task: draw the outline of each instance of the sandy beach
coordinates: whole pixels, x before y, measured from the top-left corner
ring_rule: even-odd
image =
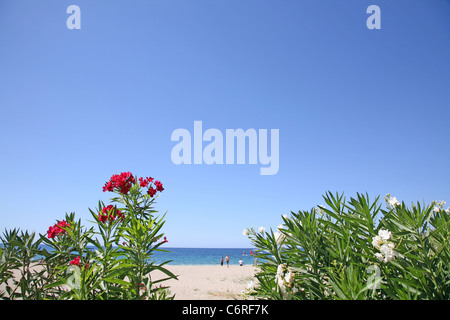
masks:
[[[178,280],[171,279],[163,283],[170,287],[170,293],[175,295],[175,300],[227,300],[242,299],[239,295],[247,286],[250,281],[254,279],[257,268],[250,266],[246,266],[230,265],[229,267],[217,265],[194,265],[190,266],[184,265],[178,265],[170,266],[166,268],[179,277]],[[163,274],[154,273],[153,277],[156,278]]]
[[[171,295],[175,295],[175,300],[228,300],[243,299],[240,295],[241,291],[245,289],[250,281],[254,279],[257,268],[249,265],[247,266],[231,265],[229,267],[217,265],[167,265],[165,267],[177,276],[179,280],[171,279],[161,283],[165,286],[168,286]],[[156,271],[151,274],[153,280],[159,279],[167,276],[160,271]],[[3,282],[0,286],[0,290],[5,290],[5,285]],[[19,272],[17,269],[14,274],[19,277]],[[39,268],[39,265],[34,268]]]

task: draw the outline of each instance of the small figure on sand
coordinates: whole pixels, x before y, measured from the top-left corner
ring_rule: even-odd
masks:
[[[227,268],[228,266],[229,268],[229,265],[230,259],[228,254],[226,257]]]
[[[222,267],[223,265],[223,257],[222,256],[220,263]]]
[[[239,261],[239,265],[242,266],[243,266],[243,261],[241,258]]]

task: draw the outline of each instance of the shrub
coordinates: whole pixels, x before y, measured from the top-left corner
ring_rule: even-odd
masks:
[[[158,217],[153,205],[158,193],[164,190],[162,183],[151,178],[138,178],[128,172],[113,176],[102,189],[117,194],[111,200],[112,204],[106,205],[100,200],[95,210],[89,209],[95,226],[88,229],[83,226],[80,219],[76,220],[74,213],[66,214],[63,220],[58,221],[35,241],[35,234],[17,230],[5,231],[2,238],[0,270],[0,281],[5,284],[5,291],[0,293],[0,297],[7,299],[77,299],[81,300],[100,299],[173,299],[161,282],[176,277],[164,267],[169,261],[157,264],[153,257],[155,251],[164,251],[159,247],[167,241],[161,232],[165,215]],[[156,270],[163,272],[167,277],[156,280],[151,278],[151,273]],[[41,262],[42,268],[34,268],[36,255],[43,257]],[[18,277],[13,276],[14,271],[19,273]]]
[[[433,202],[427,206],[416,203],[408,207],[389,195],[385,198],[387,207],[382,210],[379,197],[371,202],[368,195],[358,195],[346,202],[345,196],[328,192],[323,198],[327,205],[296,213],[292,212],[290,217],[282,216],[283,224],[278,226],[278,231],[269,230],[267,233],[262,226],[258,232],[251,228],[246,231],[253,244],[257,249],[257,256],[262,262],[256,276],[258,283],[245,292],[245,295],[263,299],[408,299],[450,299],[450,253],[449,244],[450,226],[449,209],[443,210],[444,202]]]

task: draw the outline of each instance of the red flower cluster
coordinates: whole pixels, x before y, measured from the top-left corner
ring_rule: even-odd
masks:
[[[139,289],[145,289],[145,284],[141,282],[139,286]],[[135,281],[135,286],[137,286],[137,284]]]
[[[155,180],[154,185],[156,188],[157,189],[153,188],[154,187],[148,184],[151,184],[153,182],[154,178],[150,177],[145,178],[145,179],[141,177],[140,179],[139,177],[140,185],[141,187],[145,187],[149,186],[147,193],[148,194],[152,197],[156,194],[157,191],[162,192],[164,189],[162,184],[160,181],[156,181]]]
[[[110,180],[110,181],[107,182],[103,188],[103,191],[109,191],[111,192],[115,190],[113,189],[119,189],[120,193],[125,194],[127,194],[135,182],[136,182],[134,176],[129,172],[122,172],[121,174],[117,175],[113,175]]]
[[[123,194],[127,194],[131,188],[136,182],[136,180],[133,175],[129,172],[124,172],[118,175],[113,175],[109,181],[105,185],[103,188],[103,191],[110,191],[119,190]],[[140,176],[139,181],[140,187],[149,187],[147,192],[152,198],[157,192],[161,192],[164,190],[163,185],[160,181],[153,182],[154,178],[150,177],[144,178]],[[153,183],[155,187],[154,189],[152,183]]]
[[[152,177],[148,177],[144,179],[145,178],[140,177],[139,179],[140,183],[140,186],[143,187],[147,187],[149,183],[153,182],[154,179]]]
[[[164,237],[164,240],[159,244],[163,244],[168,242],[167,237]],[[160,239],[160,237],[156,238],[158,237],[154,237],[152,238],[156,241]]]
[[[70,265],[78,265],[76,266],[81,267],[80,262],[80,258],[78,255],[77,257],[73,259],[70,263]]]
[[[124,219],[124,216],[120,210],[116,210],[118,209],[116,207],[112,205],[108,205],[107,207],[103,207],[102,209],[102,213],[99,214],[99,220],[103,223],[104,223],[109,220],[110,222],[114,221],[116,217],[119,218]]]
[[[81,265],[80,256],[78,256],[74,258],[70,263],[70,265],[75,265],[81,268]],[[85,270],[89,268],[89,262],[86,262],[84,266],[83,265],[83,270]]]
[[[156,189],[155,189],[152,187],[150,187],[147,192],[152,198],[156,193],[157,192]]]
[[[159,181],[155,181],[156,190],[160,192],[162,192],[164,189],[162,183]]]
[[[66,230],[62,229],[65,228],[70,227],[70,226],[64,219],[53,226],[50,226],[47,232],[49,240],[60,234],[62,234],[66,233]]]

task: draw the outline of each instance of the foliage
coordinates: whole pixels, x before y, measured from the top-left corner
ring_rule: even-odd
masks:
[[[131,299],[135,300],[148,299],[174,299],[162,284],[166,280],[177,277],[163,266],[169,262],[157,263],[153,258],[155,251],[165,251],[159,247],[167,241],[161,232],[165,215],[157,216],[153,206],[157,192],[163,192],[162,182],[157,181],[153,182],[153,178],[139,179],[128,172],[112,176],[102,191],[114,192],[117,196],[111,199],[112,204],[106,205],[99,200],[98,207],[94,210],[89,209],[94,227],[84,228],[80,219],[76,219],[74,213],[66,214],[64,219],[49,227],[47,234],[36,237],[34,233],[22,232],[16,229],[4,232],[1,241],[0,281],[4,284],[5,289],[0,295],[4,299],[61,299],[88,300]],[[152,279],[151,275],[156,269],[167,276],[160,279]],[[43,257],[40,262],[36,261],[37,256]]]
[[[320,206],[307,211],[291,212],[291,217],[283,216],[283,224],[278,226],[278,230],[265,232],[262,226],[258,232],[251,228],[245,231],[257,249],[257,256],[262,263],[256,276],[258,283],[245,292],[246,296],[263,299],[372,299],[379,300],[402,299],[436,299],[441,300],[450,298],[450,224],[449,209],[443,210],[444,202],[433,202],[427,206],[416,203],[409,207],[388,195],[385,199],[387,203],[386,208],[382,208],[379,197],[370,202],[369,196],[360,194],[348,201],[341,195],[329,192],[323,197],[327,206]]]

